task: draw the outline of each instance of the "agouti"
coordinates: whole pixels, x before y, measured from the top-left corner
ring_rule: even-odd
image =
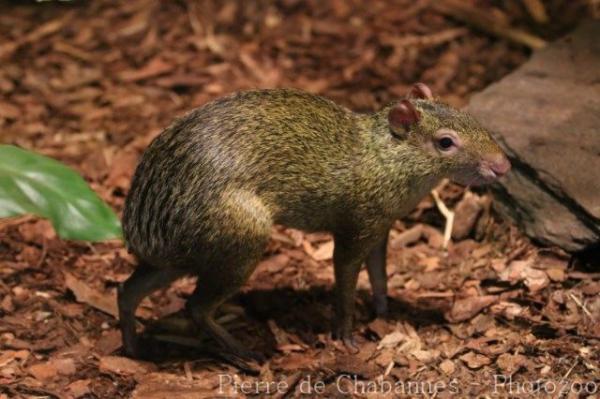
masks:
[[[486,130],[468,115],[435,100],[427,86],[418,83],[406,97],[372,114],[358,114],[319,96],[292,89],[255,90],[237,93],[211,102],[178,119],[153,141],[143,155],[133,178],[123,214],[124,233],[127,245],[140,261],[136,271],[119,287],[118,302],[124,350],[130,356],[141,355],[136,340],[134,313],[140,301],[150,293],[185,275],[197,275],[197,287],[187,302],[194,322],[216,340],[224,350],[243,358],[253,355],[212,318],[215,309],[244,284],[261,258],[274,223],[305,230],[331,232],[335,242],[334,256],[336,315],[333,324],[334,335],[355,350],[352,338],[355,288],[360,267],[366,262],[377,314],[384,315],[387,309],[385,260],[387,235],[394,220],[405,215],[444,177],[466,185],[490,182],[511,169],[508,159]]]

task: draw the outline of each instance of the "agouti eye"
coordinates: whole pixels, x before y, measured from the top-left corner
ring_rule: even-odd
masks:
[[[454,145],[454,141],[449,137],[443,137],[438,140],[438,144],[441,149],[446,150],[450,148]]]

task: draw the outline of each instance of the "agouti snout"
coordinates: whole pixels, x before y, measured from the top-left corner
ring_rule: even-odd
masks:
[[[333,234],[335,244],[334,255],[336,317],[333,323],[334,333],[351,348],[355,289],[359,269],[366,262],[376,310],[380,316],[387,311],[385,259],[387,234],[394,220],[405,215],[442,179],[447,177],[466,185],[486,183],[507,173],[511,164],[486,130],[468,115],[436,101],[427,86],[418,83],[406,98],[369,115],[355,113],[321,97],[291,89],[258,90],[238,93],[213,101],[177,120],[156,138],[143,155],[135,173],[125,206],[123,224],[127,245],[140,261],[137,269],[119,289],[118,305],[125,353],[134,357],[137,353],[134,312],[143,297],[182,276],[192,274],[198,277],[196,289],[188,301],[193,320],[227,350],[241,356],[252,355],[212,318],[214,311],[246,281],[261,257],[274,223],[311,231],[327,231]]]

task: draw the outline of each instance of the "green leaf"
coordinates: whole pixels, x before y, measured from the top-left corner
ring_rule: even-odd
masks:
[[[28,214],[34,214],[50,219],[58,235],[66,239],[96,241],[121,237],[121,229],[119,221],[114,213],[89,187],[79,174],[56,160],[9,145],[0,145],[0,218]]]

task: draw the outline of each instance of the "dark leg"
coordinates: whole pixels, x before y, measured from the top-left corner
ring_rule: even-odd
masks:
[[[123,348],[126,355],[132,357],[139,357],[140,354],[137,345],[135,326],[135,311],[142,299],[154,291],[158,289],[166,286],[179,277],[185,275],[184,270],[173,268],[154,268],[141,263],[129,278],[118,287],[118,298],[119,320],[122,336]]]
[[[215,232],[211,251],[213,255],[207,263],[210,267],[198,268],[198,277],[196,289],[188,301],[188,307],[195,323],[210,336],[228,353],[244,359],[258,359],[256,355],[239,342],[214,320],[214,313],[218,306],[239,290],[254,270],[262,256],[265,247],[270,237],[272,222],[269,211],[255,195],[248,192],[238,190],[230,192],[224,196],[225,200],[221,205],[224,209],[219,220],[215,224]]]
[[[341,339],[349,350],[357,353],[358,349],[353,340],[352,333],[354,312],[355,308],[355,292],[359,272],[369,250],[372,246],[370,242],[351,240],[341,237],[335,237],[334,258],[335,285],[336,307],[336,315],[333,328],[336,338]]]
[[[379,317],[386,316],[388,308],[387,289],[386,258],[388,237],[388,236],[386,233],[385,239],[380,242],[368,255],[366,262],[368,274],[373,294],[373,299],[376,315]]]
[[[239,266],[237,270],[219,266],[211,269],[209,273],[203,273],[199,275],[195,291],[188,300],[188,308],[196,325],[212,338],[227,352],[239,358],[246,359],[262,360],[261,356],[248,349],[236,339],[224,328],[214,320],[214,313],[220,305],[239,290],[254,269],[258,262],[259,256],[250,261]]]

